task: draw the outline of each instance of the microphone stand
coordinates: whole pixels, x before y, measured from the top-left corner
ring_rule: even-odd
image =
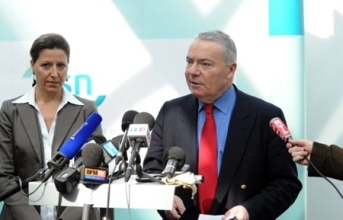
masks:
[[[110,219],[109,216],[111,212],[111,215],[114,215],[113,211],[111,211],[109,210],[110,196],[110,192],[111,188],[110,188],[112,181],[122,178],[125,176],[126,169],[127,167],[127,163],[124,156],[121,156],[121,161],[118,162],[116,161],[115,165],[111,174],[109,175],[108,180],[108,187],[107,204],[105,216],[105,219]],[[119,169],[115,174],[114,172],[116,169],[118,165],[119,164]],[[100,213],[102,219],[104,214],[104,213]]]
[[[147,173],[143,172],[143,170],[140,163],[141,163],[141,158],[139,154],[137,154],[136,159],[135,166],[135,170],[137,177],[138,175],[138,182],[139,180],[139,179],[146,178],[153,182],[157,182],[161,184],[165,184],[164,182],[159,179],[152,176]]]
[[[23,188],[24,188],[28,187],[28,183],[31,181],[35,181],[43,177],[47,169],[41,168],[43,169],[38,170],[38,172],[32,176],[28,178],[22,182],[20,182],[20,179],[18,185],[8,190],[1,194],[0,195],[0,201],[2,201],[7,198],[18,192]]]

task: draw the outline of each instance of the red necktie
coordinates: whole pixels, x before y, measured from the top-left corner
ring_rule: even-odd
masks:
[[[198,185],[199,201],[199,206],[201,214],[210,214],[211,210],[216,188],[217,182],[217,148],[216,127],[214,118],[212,112],[213,108],[213,104],[205,104],[204,109],[206,113],[206,117],[204,125],[201,133],[200,142],[199,152],[198,173],[203,176],[204,182]]]

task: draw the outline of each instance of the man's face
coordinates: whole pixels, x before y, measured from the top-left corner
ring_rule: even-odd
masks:
[[[199,39],[195,39],[189,48],[187,58],[187,64],[185,72],[186,80],[191,93],[202,101],[206,103],[211,103],[216,100],[219,96],[225,92],[228,87],[232,84],[233,78],[236,68],[236,63],[231,63],[228,67],[225,63],[222,45],[217,42]]]

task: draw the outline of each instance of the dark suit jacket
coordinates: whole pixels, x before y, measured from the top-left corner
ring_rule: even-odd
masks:
[[[229,209],[237,205],[243,205],[247,210],[251,220],[262,220],[275,219],[285,211],[296,199],[302,187],[301,183],[298,179],[296,167],[283,141],[269,128],[269,121],[276,116],[284,120],[284,116],[281,109],[260,99],[247,95],[236,88],[236,102],[233,111],[226,142],[216,192],[215,199],[211,214],[223,214]],[[152,141],[145,158],[143,167],[146,172],[159,173],[163,170],[162,157],[164,151],[173,146],[178,146],[184,149],[186,156],[186,163],[190,165],[190,171],[197,175],[198,152],[197,147],[197,133],[198,100],[193,95],[188,95],[166,102],[162,107],[157,117],[152,134]],[[175,192],[185,200],[187,196],[183,195],[182,189]],[[187,199],[185,206],[192,206]]]
[[[313,142],[313,147],[310,158],[311,161],[320,172],[325,176],[326,176],[340,180],[343,180],[343,149],[335,145],[332,145],[328,146],[317,142]],[[312,165],[309,165],[308,170],[308,176],[321,176],[313,167]]]
[[[11,102],[18,98],[3,101],[0,114],[0,194],[16,186],[15,176],[19,176],[22,181],[32,176],[40,169],[44,167],[44,159],[43,144],[36,109],[27,103],[23,104],[15,104]],[[92,112],[96,112],[97,110],[94,102],[78,97],[77,98],[85,105],[81,106],[68,103],[59,111],[56,124],[54,138],[52,146],[52,156],[83,123]],[[40,208],[28,205],[28,197],[19,192],[6,199],[0,216],[0,220],[23,220],[40,219],[39,213],[35,210]],[[101,126],[99,126],[93,135],[102,135]]]

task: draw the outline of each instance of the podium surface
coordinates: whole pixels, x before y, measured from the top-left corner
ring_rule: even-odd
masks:
[[[135,180],[136,176],[134,174],[126,184],[123,178],[112,181],[110,188],[110,199],[109,208],[121,208],[144,209],[149,209],[170,210],[172,209],[175,186],[171,185],[165,185],[153,182],[145,183],[140,183]],[[62,194],[61,206],[82,207],[86,204],[91,204],[95,207],[100,207],[104,208],[107,207],[108,185],[110,184],[93,185],[92,189],[87,187],[80,182],[70,194]],[[41,185],[37,190],[37,188],[42,182],[29,182],[29,194],[34,193],[29,196],[29,205],[58,205],[59,197],[59,193],[56,189],[55,185],[51,180]]]

